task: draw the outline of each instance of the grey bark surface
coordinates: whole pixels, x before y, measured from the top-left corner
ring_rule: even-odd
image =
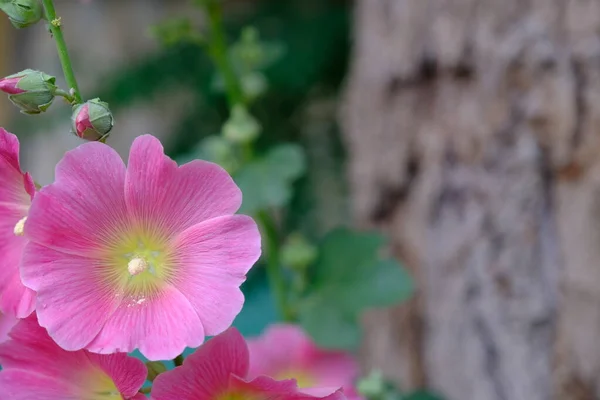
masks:
[[[393,249],[414,273],[420,288],[414,301],[391,310],[373,312],[365,318],[369,331],[363,348],[366,367],[383,367],[385,373],[408,387],[430,386],[453,400],[583,400],[600,398],[600,143],[600,0],[358,0],[355,15],[355,50],[341,118],[348,151],[355,217],[361,227],[379,227],[391,234]]]

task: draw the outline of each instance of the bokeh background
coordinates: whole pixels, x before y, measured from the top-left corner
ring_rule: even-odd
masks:
[[[403,388],[430,388],[452,400],[590,400],[600,398],[600,217],[600,0],[224,0],[228,37],[234,41],[244,26],[256,26],[262,37],[280,48],[281,56],[264,71],[270,88],[251,110],[265,128],[258,144],[264,149],[279,143],[298,143],[306,150],[308,171],[296,184],[284,224],[310,238],[317,238],[338,225],[380,230],[391,238],[391,253],[410,270],[417,284],[413,299],[395,307],[367,312],[361,320],[365,329],[360,354],[364,371],[377,368]],[[149,32],[149,26],[171,17],[190,16],[201,30],[205,17],[183,0],[57,0],[83,94],[108,100],[117,120],[110,141],[125,157],[132,139],[148,132],[162,139],[169,154],[178,160],[201,155],[198,145],[206,137],[219,132],[228,114],[225,97],[215,89],[215,71],[205,52],[193,43],[163,47]],[[69,133],[69,107],[56,104],[46,115],[32,117],[21,115],[0,95],[0,125],[9,127],[23,142],[25,165],[41,183],[51,183],[54,166],[64,152],[80,142]],[[32,67],[57,76],[63,82],[54,46],[43,26],[17,31],[0,18],[0,76]],[[259,270],[244,286],[249,302],[236,323],[247,335],[256,334],[277,317],[264,278]]]

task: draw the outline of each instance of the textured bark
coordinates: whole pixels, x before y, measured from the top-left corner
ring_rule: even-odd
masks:
[[[451,400],[579,400],[600,398],[600,347],[596,342],[600,329],[600,28],[600,0],[358,0],[356,12],[355,52],[342,117],[349,154],[355,216],[361,226],[377,226],[391,233],[395,250],[413,271],[419,283],[419,294],[410,304],[366,316],[371,327],[364,347],[366,366],[382,366],[387,374],[409,387],[427,385],[445,394]]]

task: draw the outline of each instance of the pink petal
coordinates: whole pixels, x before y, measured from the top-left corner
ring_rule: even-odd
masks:
[[[0,127],[0,174],[3,178],[3,185],[0,186],[0,202],[6,201],[12,196],[6,196],[6,193],[11,193],[15,196],[11,199],[16,203],[20,204],[22,199],[26,199],[30,200],[33,196],[35,192],[35,186],[30,174],[22,174],[19,161],[19,142],[17,137]],[[29,196],[23,196],[22,192],[23,186]],[[18,179],[7,178],[18,175]],[[16,184],[16,191],[10,191],[15,189],[12,183]]]
[[[18,237],[13,234],[14,224],[7,238],[3,230],[0,230],[0,312],[6,313],[19,318],[24,318],[30,315],[35,308],[35,292],[23,285],[20,275],[19,266],[27,240],[22,237]]]
[[[102,269],[95,260],[74,255],[67,254],[29,242],[25,249],[21,269],[23,282],[29,287],[37,291],[37,311],[40,324],[47,329],[51,337],[63,348],[70,351],[85,348],[99,332],[109,317],[117,308],[121,301],[121,295],[103,281]]]
[[[311,393],[302,392],[298,391],[295,380],[291,379],[289,380],[277,381],[265,376],[258,377],[249,382],[234,376],[231,380],[230,387],[234,393],[247,393],[250,399],[254,396],[271,400],[345,400],[346,398],[341,389],[333,390],[334,389],[319,390],[315,390]]]
[[[307,356],[315,351],[316,347],[300,327],[289,324],[275,324],[270,326],[261,336],[247,341],[250,353],[251,361],[251,368],[248,377],[253,378],[260,375],[276,376],[282,373],[291,370],[304,370],[308,367]]]
[[[141,360],[128,356],[124,353],[116,353],[109,356],[90,353],[87,354],[92,363],[101,368],[113,381],[121,394],[127,398],[136,396],[139,390],[145,382],[147,377],[147,368]]]
[[[276,324],[270,326],[261,337],[248,341],[251,360],[250,378],[261,375],[276,376],[295,372],[304,374],[314,381],[311,386],[337,388],[343,386],[347,393],[354,391],[354,382],[359,374],[359,364],[350,353],[321,349],[316,346],[312,340],[299,326],[288,324]]]
[[[17,137],[0,128],[0,179],[1,183],[0,188],[0,311],[20,318],[27,317],[34,309],[34,293],[22,285],[19,275],[19,266],[23,249],[27,240],[23,237],[15,236],[14,231],[15,226],[27,213],[35,188],[31,177],[20,170],[19,159],[19,143]]]
[[[77,391],[67,380],[58,380],[50,376],[41,376],[34,371],[12,370],[4,370],[0,372],[0,400],[81,400]]]
[[[0,343],[4,342],[9,338],[9,334],[12,328],[14,327],[18,320],[14,317],[9,315],[0,313]]]
[[[122,354],[116,354],[105,356],[93,355],[85,351],[67,352],[54,343],[43,328],[38,325],[34,315],[19,322],[11,332],[10,340],[0,345],[0,363],[4,367],[0,374],[0,394],[8,394],[7,399],[32,400],[79,400],[93,396],[90,391],[98,378],[103,379],[110,378],[116,385],[119,390],[123,387],[129,392],[121,392],[127,397],[135,395],[145,380],[146,374],[145,366],[141,361]]]
[[[106,354],[116,351],[130,352],[138,348],[145,357],[151,360],[163,360],[172,359],[183,352],[186,347],[198,347],[204,340],[205,335],[202,324],[198,316],[186,298],[175,288],[168,286],[160,289],[160,292],[148,297],[128,297],[110,317],[95,339],[86,348],[93,352]]]
[[[175,264],[177,268],[174,284],[187,298],[200,316],[207,335],[216,335],[229,327],[243,306],[244,298],[238,287],[244,282],[247,272],[258,259],[261,252],[261,243],[260,234],[254,221],[249,216],[235,215],[215,218],[196,225],[183,232],[175,241]]]
[[[183,365],[158,376],[154,382],[151,396],[152,400],[213,400],[219,395],[226,391],[229,385],[231,375],[233,374],[243,377],[248,373],[248,351],[242,335],[234,328],[230,329],[208,341],[185,360]]]
[[[157,221],[160,228],[172,233],[179,232],[193,225],[214,217],[233,214],[241,206],[241,192],[227,172],[217,165],[199,160],[193,161],[178,168],[176,163],[165,155],[161,143],[153,136],[145,135],[137,138],[131,147],[125,192],[128,206],[138,221]]]
[[[114,243],[115,233],[120,231],[127,215],[124,197],[125,165],[117,153],[108,146],[101,143],[94,142],[83,144],[66,154],[56,167],[56,179],[54,183],[41,189],[34,198],[25,229],[28,239],[44,246],[72,254],[88,255]]]

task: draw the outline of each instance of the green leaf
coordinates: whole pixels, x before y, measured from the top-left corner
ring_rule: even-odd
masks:
[[[276,147],[270,151],[267,158],[267,162],[271,170],[280,177],[289,181],[292,181],[302,176],[306,169],[306,162],[305,153],[302,147],[296,144],[284,144]]]
[[[442,397],[427,391],[417,391],[407,395],[404,399],[405,400],[443,400]]]
[[[332,304],[325,299],[315,295],[314,297],[307,299],[301,303],[299,311],[299,322],[320,346],[327,348],[344,349],[354,349],[356,345],[361,339],[361,333],[353,315],[343,313]]]
[[[242,191],[243,195],[242,213],[252,213],[270,207],[280,207],[286,205],[292,197],[292,183],[303,174],[306,167],[303,149],[299,145],[288,144],[278,146],[268,152],[265,158],[250,163],[242,167],[235,176],[236,182]]]
[[[353,232],[347,229],[339,229],[329,233],[320,246],[318,259],[315,265],[311,282],[312,288],[311,292],[301,303],[298,310],[301,323],[319,345],[330,348],[351,349],[356,347],[360,339],[359,316],[365,309],[396,304],[410,297],[413,292],[413,281],[408,272],[394,259],[382,257],[380,253],[385,242],[384,237],[378,234]]]

